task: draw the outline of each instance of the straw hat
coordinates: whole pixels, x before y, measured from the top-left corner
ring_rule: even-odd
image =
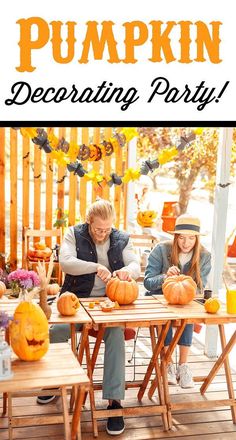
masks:
[[[172,234],[193,235],[205,235],[200,233],[200,222],[199,218],[191,216],[192,215],[187,214],[183,214],[176,219],[176,222],[174,231],[167,231]]]

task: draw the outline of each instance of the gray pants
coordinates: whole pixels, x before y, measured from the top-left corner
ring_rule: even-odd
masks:
[[[120,400],[124,399],[125,387],[125,354],[124,331],[121,327],[112,327],[110,328],[106,328],[104,335],[105,350],[104,359],[103,389],[103,399],[115,399]],[[50,329],[50,342],[54,343],[67,342],[70,337],[70,326],[66,324],[55,324]],[[77,325],[76,328],[77,331],[81,330],[81,325]]]

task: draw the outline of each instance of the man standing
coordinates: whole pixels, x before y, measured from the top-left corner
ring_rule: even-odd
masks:
[[[114,210],[110,202],[103,200],[98,200],[91,205],[88,211],[86,223],[69,228],[61,247],[59,260],[62,268],[66,275],[61,292],[70,291],[74,293],[79,297],[97,297],[104,296],[106,284],[112,276],[117,276],[122,280],[137,279],[140,275],[140,265],[127,233],[116,229],[112,227],[114,219]],[[124,330],[119,327],[106,328],[104,336],[105,345],[103,387],[103,398],[109,400],[108,409],[122,408],[120,402],[124,398],[125,384],[125,361]],[[51,342],[61,342],[66,340],[70,337],[69,325],[55,325],[51,331]],[[121,434],[124,430],[124,422],[123,417],[109,417],[107,423],[107,432],[112,435]],[[48,403],[54,396],[38,396],[38,403]]]

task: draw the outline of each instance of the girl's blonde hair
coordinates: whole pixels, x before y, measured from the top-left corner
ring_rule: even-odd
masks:
[[[192,255],[190,268],[187,274],[193,278],[197,284],[200,290],[202,290],[202,282],[200,272],[200,254],[203,249],[202,245],[200,244],[200,240],[199,236],[196,236],[196,240],[195,244],[193,248],[193,255]],[[178,266],[179,264],[179,254],[181,251],[178,245],[178,240],[179,234],[175,234],[172,247],[171,258],[171,264]]]
[[[98,217],[104,220],[110,219],[111,217],[114,221],[115,216],[115,212],[113,207],[111,203],[109,201],[102,199],[98,199],[100,200],[95,201],[90,207],[87,213],[86,219],[87,223],[89,223],[93,222],[94,217]]]

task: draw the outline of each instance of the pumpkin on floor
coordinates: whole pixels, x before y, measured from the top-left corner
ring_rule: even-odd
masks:
[[[178,305],[184,305],[190,303],[194,298],[196,294],[197,286],[194,280],[190,276],[184,275],[178,275],[174,276],[167,277],[162,286],[162,290],[165,297],[169,304]]]
[[[211,298],[207,299],[204,305],[206,312],[213,314],[217,313],[217,312],[220,308],[220,301],[216,298]]]
[[[75,294],[71,292],[63,292],[65,293],[61,294],[57,301],[57,308],[60,314],[66,316],[72,316],[76,313],[78,308],[80,307],[80,303],[79,300]]]
[[[0,281],[0,298],[5,294],[6,290],[6,286],[4,282]]]
[[[26,301],[22,301],[16,308],[14,314],[12,323],[10,325],[10,340],[11,346],[15,354],[23,361],[34,361],[38,360],[44,356],[48,350],[49,346],[49,328],[47,318],[39,305]]]
[[[157,214],[155,211],[151,210],[146,210],[148,211],[139,211],[137,215],[137,222],[140,226],[145,227],[150,227],[154,226],[155,222],[154,223],[155,218],[156,220]]]
[[[106,286],[106,294],[111,301],[116,302],[119,304],[123,304],[123,305],[132,303],[137,299],[139,290],[138,288],[138,284],[133,280],[129,281],[125,281],[121,280],[117,277],[114,277],[109,280]]]

